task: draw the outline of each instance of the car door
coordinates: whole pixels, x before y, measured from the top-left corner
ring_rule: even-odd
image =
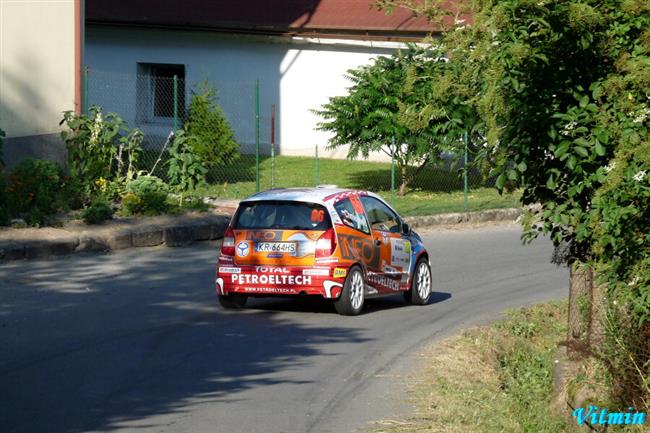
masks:
[[[376,197],[368,196],[361,196],[360,199],[364,207],[371,229],[372,237],[375,244],[380,250],[380,262],[376,274],[369,277],[369,281],[382,292],[405,290],[407,283],[411,257],[411,243],[402,232],[402,222],[398,215],[385,203]]]
[[[367,274],[376,274],[380,268],[380,248],[372,241],[371,232],[363,206],[356,194],[346,194],[346,196],[337,199],[333,206],[342,224],[337,226],[337,236],[341,258],[345,262],[351,262],[362,263]]]

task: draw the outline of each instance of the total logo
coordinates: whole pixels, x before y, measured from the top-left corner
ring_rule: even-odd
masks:
[[[241,242],[237,245],[236,249],[237,255],[241,257],[247,257],[250,252],[250,247],[248,243],[246,242]]]
[[[274,267],[256,266],[255,269],[256,272],[262,273],[281,274],[285,273],[285,274],[290,272],[288,269],[279,267]]]

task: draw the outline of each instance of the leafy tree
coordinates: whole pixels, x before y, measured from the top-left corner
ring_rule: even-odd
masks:
[[[207,82],[202,82],[193,93],[188,112],[188,118],[184,128],[187,134],[197,138],[192,141],[192,145],[203,162],[208,169],[229,164],[237,160],[239,156],[239,146],[234,138],[234,134],[227,119],[217,102],[215,90],[209,86]]]
[[[326,120],[319,124],[319,129],[331,132],[330,148],[349,145],[348,158],[356,158],[360,156],[367,158],[372,151],[382,151],[395,159],[401,178],[399,194],[404,195],[408,185],[421,169],[440,160],[441,153],[457,145],[465,129],[468,106],[456,91],[454,82],[443,75],[449,67],[439,50],[433,48],[424,50],[411,45],[408,50],[398,52],[390,57],[378,57],[369,65],[348,71],[347,77],[352,83],[347,95],[332,97],[321,109],[313,111]],[[409,166],[417,166],[416,170],[408,171]]]
[[[565,261],[571,264],[586,263],[597,270],[597,282],[606,284],[607,298],[622,301],[615,309],[610,304],[609,315],[629,324],[625,333],[610,328],[613,340],[622,341],[633,335],[650,335],[650,269],[648,265],[648,173],[650,169],[650,93],[650,3],[644,0],[481,0],[472,2],[474,13],[471,25],[460,24],[444,36],[443,44],[451,62],[466,66],[465,85],[476,90],[476,96],[468,100],[480,114],[485,126],[487,142],[485,154],[491,157],[499,189],[521,187],[523,205],[540,205],[526,220],[524,239],[530,241],[540,233],[549,233],[556,245],[569,245]],[[650,354],[638,346],[626,355],[626,363],[636,365],[637,381],[649,395]],[[426,8],[437,3],[406,0],[380,1],[384,6],[405,4],[427,16]],[[573,271],[572,291],[582,273]],[[604,296],[592,296],[592,303],[604,302]]]

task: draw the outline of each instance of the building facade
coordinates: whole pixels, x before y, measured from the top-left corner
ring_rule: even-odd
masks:
[[[402,11],[389,16],[372,8],[369,0],[339,0],[266,2],[261,0],[245,2],[203,2],[196,0],[181,3],[167,0],[152,3],[151,8],[144,8],[141,2],[131,8],[105,0],[88,0],[86,27],[86,64],[88,68],[88,102],[118,113],[131,125],[142,128],[151,145],[160,145],[173,129],[175,104],[181,118],[192,94],[203,81],[217,89],[219,102],[232,125],[243,152],[254,151],[256,136],[257,83],[259,83],[259,131],[262,153],[270,152],[272,111],[275,107],[275,151],[287,155],[313,155],[317,145],[322,156],[345,157],[346,150],[325,151],[328,135],[316,129],[320,119],[311,111],[321,107],[332,96],[343,95],[350,84],[345,77],[346,70],[368,64],[375,56],[390,55],[410,41],[419,41],[432,31],[429,24]]]
[[[73,0],[51,0],[47,1],[25,0],[0,0],[0,128],[6,132],[3,152],[5,161],[9,168],[27,157],[46,158],[62,162],[64,157],[63,146],[59,137],[59,125],[63,111],[79,109],[80,99],[80,88],[79,75],[81,58],[82,16],[81,2]]]

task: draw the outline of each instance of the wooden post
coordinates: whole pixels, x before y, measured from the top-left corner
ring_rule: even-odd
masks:
[[[569,291],[568,324],[567,347],[568,352],[572,352],[577,349],[584,348],[587,342],[585,337],[588,337],[588,331],[590,312],[584,309],[590,309],[592,286],[592,271],[588,266],[580,262],[576,262],[570,265],[570,286]]]

